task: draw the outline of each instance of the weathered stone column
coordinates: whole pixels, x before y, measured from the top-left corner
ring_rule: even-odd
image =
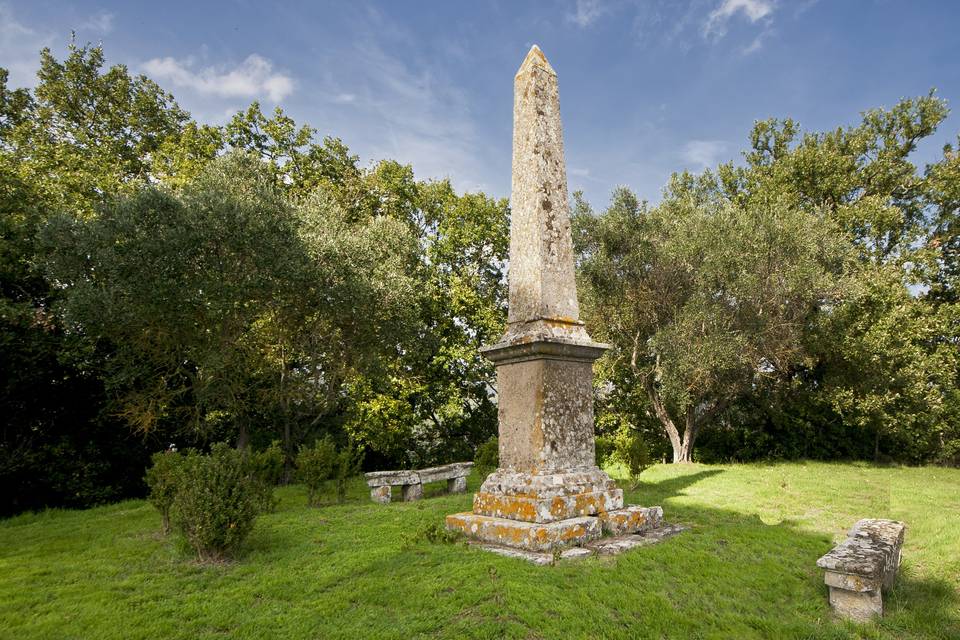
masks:
[[[536,45],[532,48],[515,76],[508,325],[501,342],[481,350],[497,366],[500,467],[487,478],[474,498],[473,512],[447,516],[447,526],[486,541],[544,551],[556,545],[582,542],[600,536],[602,523],[616,513],[620,533],[624,522],[636,521],[632,511],[623,510],[623,493],[595,463],[592,381],[592,363],[609,347],[592,341],[579,317],[556,72]]]

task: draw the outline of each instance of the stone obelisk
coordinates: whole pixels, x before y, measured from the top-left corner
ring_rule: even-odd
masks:
[[[486,542],[543,552],[559,545],[582,543],[600,536],[603,529],[625,534],[651,525],[652,510],[624,506],[622,490],[595,463],[592,364],[608,347],[593,341],[579,319],[557,77],[542,51],[534,44],[515,77],[508,316],[507,330],[500,342],[481,350],[496,365],[498,385],[500,467],[485,480],[474,497],[473,512],[449,515],[446,526]]]

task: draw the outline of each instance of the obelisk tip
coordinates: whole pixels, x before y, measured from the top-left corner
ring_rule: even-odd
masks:
[[[534,44],[529,51],[517,73],[517,75],[528,71],[534,67],[539,67],[544,69],[555,75],[554,71],[543,52],[538,45]]]

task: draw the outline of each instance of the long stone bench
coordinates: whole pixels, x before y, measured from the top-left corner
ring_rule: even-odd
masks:
[[[462,493],[466,491],[466,479],[473,466],[474,462],[460,462],[446,465],[416,470],[384,471],[365,473],[367,483],[371,490],[371,500],[383,504],[390,503],[392,496],[392,486],[398,486],[402,487],[402,497],[404,501],[410,501],[422,499],[422,485],[430,482],[447,480],[447,488],[450,493]]]
[[[857,522],[850,531],[847,538],[818,560],[817,565],[825,570],[824,582],[829,588],[831,606],[838,615],[858,621],[866,621],[883,614],[882,591],[892,586],[900,565],[902,547],[906,526],[901,522],[879,519],[864,519]]]

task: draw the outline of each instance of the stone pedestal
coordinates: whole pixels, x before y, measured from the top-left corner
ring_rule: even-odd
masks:
[[[609,346],[592,341],[579,317],[556,75],[539,48],[534,45],[515,77],[512,208],[510,250],[508,329],[500,342],[480,351],[497,366],[500,467],[484,481],[473,502],[473,512],[447,516],[447,527],[482,541],[534,551],[546,551],[561,545],[580,545],[600,537],[604,528],[624,534],[638,532],[654,521],[648,510],[624,509],[622,490],[595,463],[592,364]]]

